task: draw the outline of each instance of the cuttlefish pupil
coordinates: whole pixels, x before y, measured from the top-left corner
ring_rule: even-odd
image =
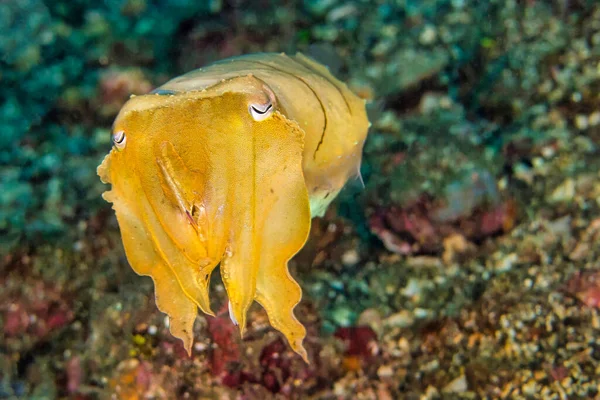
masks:
[[[348,179],[358,175],[362,150],[368,127],[364,101],[356,96],[324,67],[303,55],[255,54],[220,62],[171,80],[151,94],[133,97],[124,106],[114,122],[113,149],[97,169],[102,181],[113,186],[102,197],[113,203],[128,261],[137,274],[150,276],[154,281],[157,307],[169,316],[171,334],[181,339],[189,354],[193,343],[193,324],[199,308],[206,314],[213,315],[209,294],[210,275],[218,265],[227,294],[230,317],[244,334],[248,307],[256,300],[266,311],[271,325],[286,337],[292,349],[308,361],[303,342],[307,331],[292,312],[302,296],[300,287],[288,272],[288,262],[304,245],[309,233],[311,218],[322,215]]]
[[[113,140],[114,145],[120,150],[124,149],[125,148],[126,140],[126,136],[125,132],[121,130],[114,133],[112,138]]]
[[[257,104],[251,104],[249,107],[249,111],[251,115],[255,121],[261,121],[267,118],[271,115],[273,111],[273,107],[271,103],[268,103],[263,105]]]

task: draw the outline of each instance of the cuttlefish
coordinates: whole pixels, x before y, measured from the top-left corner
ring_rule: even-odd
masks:
[[[182,340],[189,355],[193,341],[193,324],[199,309],[213,316],[209,298],[209,283],[212,272],[218,264],[229,301],[229,314],[243,336],[248,307],[255,299],[266,311],[271,325],[285,336],[293,350],[307,360],[307,354],[302,342],[307,331],[294,315],[293,309],[301,301],[301,288],[288,272],[288,262],[306,243],[312,217],[321,216],[349,178],[358,177],[362,150],[369,126],[364,101],[355,95],[325,67],[305,56],[266,53],[237,57],[221,61],[173,79],[149,94],[131,97],[123,107],[114,122],[112,134],[114,146],[98,168],[98,176],[113,187],[102,195],[115,210],[127,259],[136,273],[149,276],[154,280],[157,307],[169,316],[171,334]]]

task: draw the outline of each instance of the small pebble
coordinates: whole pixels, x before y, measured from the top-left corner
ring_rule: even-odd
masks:
[[[327,16],[327,20],[330,22],[334,22],[348,18],[348,17],[356,15],[358,11],[355,5],[350,3],[335,8],[330,11]]]
[[[431,310],[420,308],[415,308],[414,311],[414,316],[419,319],[424,319],[429,317],[433,314]]]
[[[587,116],[580,114],[578,114],[575,118],[574,122],[577,129],[582,130],[584,130],[588,128],[588,120]]]
[[[342,256],[342,264],[345,266],[350,267],[356,265],[360,260],[360,258],[357,250],[353,249],[346,251]]]
[[[495,269],[498,272],[503,272],[510,271],[514,265],[518,260],[518,255],[515,253],[509,253],[511,254],[504,255],[501,259],[496,262]]]
[[[393,370],[391,366],[387,365],[382,365],[377,371],[377,373],[380,378],[388,378],[392,376],[393,374]]]
[[[376,334],[381,335],[383,327],[383,322],[381,318],[380,313],[375,309],[371,308],[365,310],[359,315],[357,323],[360,326],[369,326]]]
[[[568,178],[552,192],[549,199],[553,202],[562,202],[566,203],[572,201],[575,195],[575,184],[574,179]]]
[[[394,314],[389,317],[385,319],[384,324],[391,327],[407,328],[413,325],[415,320],[414,316],[412,312],[408,310],[403,310],[399,312]]]
[[[201,342],[196,342],[194,345],[194,350],[198,352],[202,352],[207,349],[207,347],[205,343]]]
[[[588,122],[590,126],[596,126],[600,124],[600,111],[596,111],[591,114],[590,114],[588,118]]]
[[[538,390],[538,386],[535,380],[532,379],[522,386],[522,391],[524,395],[529,396],[534,396]]]
[[[461,393],[466,391],[468,387],[467,381],[465,375],[461,375],[453,380],[445,386],[442,390],[443,392],[450,393]]]
[[[437,32],[435,28],[431,25],[426,25],[424,29],[419,37],[419,42],[423,45],[430,45],[434,43],[436,41],[437,37]]]

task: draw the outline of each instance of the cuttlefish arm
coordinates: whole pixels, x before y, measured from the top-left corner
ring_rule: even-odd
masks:
[[[268,183],[258,188],[260,202],[255,207],[264,222],[259,232],[260,238],[260,265],[258,269],[255,299],[265,308],[272,326],[284,334],[293,349],[307,361],[307,354],[302,344],[306,332],[304,327],[294,316],[293,309],[300,302],[302,294],[300,287],[290,274],[287,265],[289,260],[302,248],[308,237],[311,217],[308,194],[301,168],[304,134],[296,124],[277,113],[269,123],[265,124],[257,142],[256,163],[260,171],[259,180]],[[286,121],[287,130],[283,131],[278,120]]]
[[[143,191],[134,171],[124,170],[118,177],[118,182],[127,182],[127,184],[116,186],[120,189],[114,189],[103,194],[105,200],[112,203],[119,223],[123,243],[127,257],[132,267],[137,274],[151,277],[155,286],[155,298],[158,309],[168,315],[170,319],[169,329],[172,335],[182,340],[189,354],[193,341],[193,326],[197,313],[197,305],[181,289],[181,285],[175,274],[164,259],[160,249],[156,244],[147,226],[148,215],[146,211],[150,206],[141,199],[137,202],[132,202],[127,200],[136,196]],[[111,179],[110,153],[98,168],[98,173],[104,183],[114,183]]]

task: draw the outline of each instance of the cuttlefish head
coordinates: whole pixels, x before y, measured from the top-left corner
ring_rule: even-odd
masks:
[[[121,111],[113,126],[113,148],[97,170],[103,182],[113,185],[102,197],[113,203],[129,263],[138,274],[151,276],[154,281],[158,308],[169,315],[171,334],[182,339],[189,353],[194,339],[192,330],[198,307],[207,314],[212,314],[209,296],[210,273],[220,263],[221,276],[229,298],[232,319],[239,323],[242,334],[246,323],[246,313],[253,300],[257,300],[267,311],[271,324],[285,335],[293,349],[307,359],[302,343],[306,330],[295,318],[292,311],[301,298],[300,288],[287,271],[287,262],[306,242],[310,223],[309,201],[302,170],[303,131],[280,112],[275,96],[263,82],[251,76],[230,79],[202,91],[145,95],[131,98]]]

